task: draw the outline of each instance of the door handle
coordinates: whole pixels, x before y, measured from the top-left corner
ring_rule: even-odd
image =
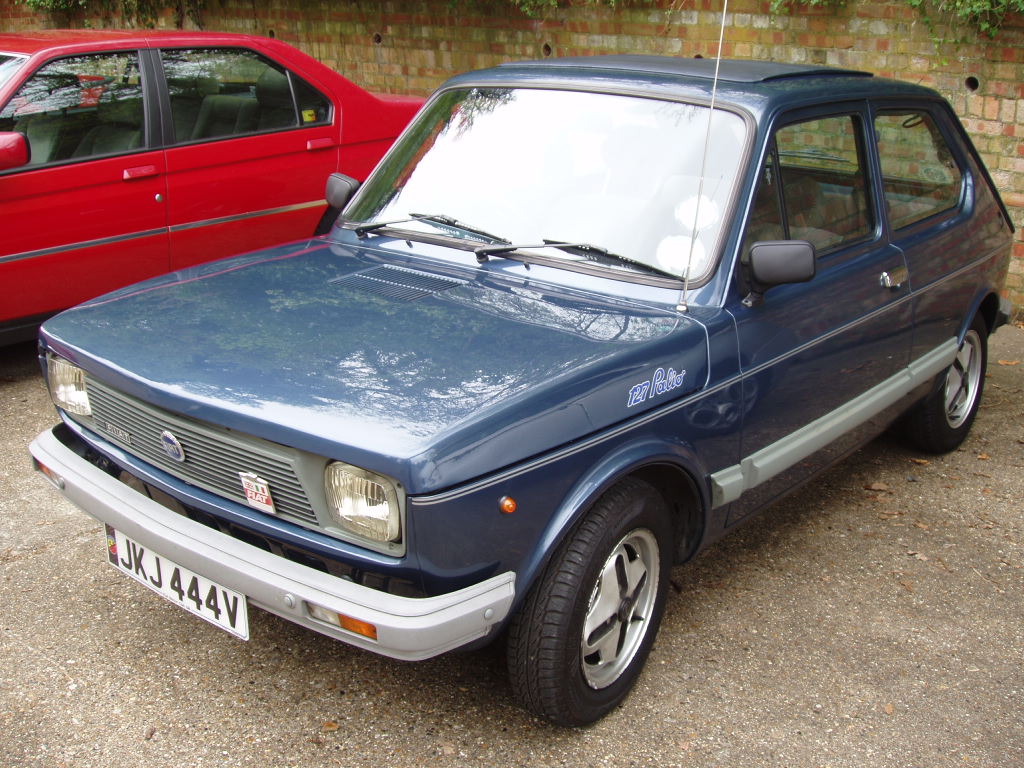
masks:
[[[906,266],[901,266],[888,271],[883,271],[878,279],[881,287],[889,289],[898,289],[909,279],[909,272]]]
[[[145,165],[123,169],[122,180],[127,181],[154,176],[158,175],[159,171],[155,165]]]
[[[337,142],[331,137],[312,139],[307,141],[306,147],[307,151],[329,148],[336,145]]]

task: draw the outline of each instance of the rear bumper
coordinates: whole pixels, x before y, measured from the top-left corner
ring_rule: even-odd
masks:
[[[57,439],[51,431],[45,431],[29,446],[37,468],[43,464],[50,472],[46,475],[71,502],[104,524],[109,524],[134,540],[188,568],[245,595],[252,604],[322,634],[383,655],[404,660],[424,659],[466,645],[485,636],[508,615],[515,593],[515,574],[509,571],[453,593],[427,598],[401,597],[356,584],[274,555],[179,515],[139,493],[81,458]],[[306,604],[311,603],[376,626],[376,641],[312,618]]]

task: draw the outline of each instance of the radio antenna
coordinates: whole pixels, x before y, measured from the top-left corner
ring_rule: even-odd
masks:
[[[717,89],[727,13],[728,0],[723,0],[719,39],[716,55],[710,107],[708,115],[703,155],[699,179],[696,204],[694,208],[694,221],[684,277],[684,282],[677,305],[677,310],[681,312],[688,311],[686,296],[688,292],[694,248],[697,238],[701,207],[709,149],[712,121],[716,104]]]

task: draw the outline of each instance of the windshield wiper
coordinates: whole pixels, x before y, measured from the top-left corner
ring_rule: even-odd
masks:
[[[569,242],[545,239],[541,244],[511,244],[491,245],[479,247],[473,250],[479,262],[484,264],[490,256],[504,256],[517,250],[524,250],[548,248],[553,248],[584,257],[590,260],[600,262],[625,263],[655,274],[668,276],[679,280],[678,275],[635,259],[611,252],[607,249],[593,244],[582,242]]]
[[[358,237],[362,238],[371,233],[381,229],[412,221],[423,221],[444,228],[452,229],[462,233],[474,236],[492,244],[509,244],[508,240],[483,230],[463,223],[452,217],[440,214],[411,213],[403,219],[381,222],[368,223],[355,226],[353,230]]]

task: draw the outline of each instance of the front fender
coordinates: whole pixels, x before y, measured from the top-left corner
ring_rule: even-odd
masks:
[[[681,481],[685,476],[700,495],[699,512],[706,531],[710,502],[708,473],[692,447],[679,440],[670,440],[647,437],[616,446],[579,477],[555,509],[531,556],[522,563],[517,575],[517,600],[521,599],[540,575],[559,546],[602,495],[624,478],[643,474],[647,470],[655,468],[668,468],[678,473]]]
[[[720,524],[710,521],[710,474],[736,462],[743,415],[741,388],[724,385],[670,403],[583,441],[575,442],[475,482],[435,494],[408,497],[409,551],[417,553],[427,594],[439,594],[465,587],[469,579],[481,579],[506,571],[516,572],[517,602],[527,592],[563,540],[602,494],[626,476],[637,476],[659,487],[678,510],[688,503],[696,514],[687,521],[687,555],[713,537]]]

